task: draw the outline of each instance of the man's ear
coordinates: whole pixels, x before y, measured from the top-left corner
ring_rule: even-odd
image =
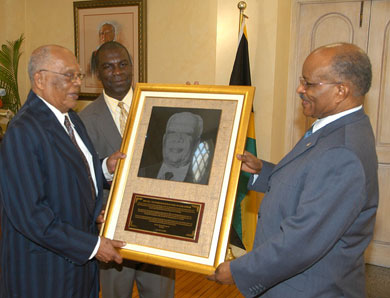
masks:
[[[349,85],[344,83],[337,86],[337,96],[338,100],[336,101],[341,102],[345,100],[345,99],[349,97],[351,90]]]
[[[94,73],[100,82],[101,80],[102,82],[99,71],[95,68]]]
[[[45,80],[44,79],[44,74],[43,76],[42,72],[36,72],[33,76],[33,80],[34,84],[36,87],[37,88],[41,90],[44,89]]]

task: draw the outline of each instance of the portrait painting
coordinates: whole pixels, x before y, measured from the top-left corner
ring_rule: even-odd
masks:
[[[203,184],[208,184],[209,177],[217,136],[221,114],[221,110],[213,109],[180,108],[164,107],[153,107],[152,110],[146,137],[138,175],[139,177],[143,177],[183,182]]]
[[[125,241],[128,244],[119,251],[124,258],[202,273],[209,274],[225,259],[240,170],[240,162],[235,156],[244,152],[246,137],[255,87],[242,86],[177,85],[138,83],[135,87],[130,119],[127,123],[120,151],[126,154],[126,158],[120,161],[115,173],[105,213],[105,222],[102,228],[102,236]]]
[[[110,41],[116,41],[124,45],[129,52],[133,61],[134,87],[137,82],[146,82],[146,35],[145,28],[146,4],[144,0],[122,0],[120,1],[82,1],[74,2],[75,44],[75,50],[76,56],[81,67],[86,76],[82,82],[80,95],[82,99],[96,98],[98,94],[102,92],[102,86],[95,73],[96,52],[103,43]]]

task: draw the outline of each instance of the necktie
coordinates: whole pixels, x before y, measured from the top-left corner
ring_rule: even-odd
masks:
[[[96,193],[94,183],[91,174],[89,165],[85,156],[81,150],[78,144],[77,144],[73,129],[72,127],[69,119],[68,116],[65,116],[65,119],[64,124],[67,130],[71,140],[73,144],[74,144],[80,155],[87,170],[88,178],[90,185],[92,197],[94,200],[96,196]]]
[[[172,172],[166,172],[165,175],[165,180],[171,180],[173,177],[174,176]]]
[[[120,131],[122,138],[124,133],[124,132],[128,115],[128,113],[125,108],[123,102],[119,102],[118,105],[118,106],[120,109],[120,119],[119,117],[120,123]]]
[[[304,136],[304,138],[305,138],[309,137],[312,133],[313,126],[311,126],[309,130],[307,130]]]

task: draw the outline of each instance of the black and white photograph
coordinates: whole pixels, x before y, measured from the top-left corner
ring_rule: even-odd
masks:
[[[182,108],[160,107],[153,107],[150,120],[139,170],[138,176],[141,177],[192,183],[203,184],[208,184],[210,172],[220,120],[221,110]]]

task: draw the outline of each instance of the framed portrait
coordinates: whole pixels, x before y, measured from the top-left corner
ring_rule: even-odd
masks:
[[[137,82],[146,82],[146,0],[107,0],[103,1],[78,1],[73,3],[74,12],[75,53],[82,70],[87,75],[81,84],[80,99],[95,99],[102,91],[102,86],[95,73],[95,56],[97,50],[103,43],[114,40],[124,45],[131,55],[133,62],[133,81],[134,87]]]
[[[211,274],[221,262],[225,260],[241,163],[235,156],[244,152],[247,131],[254,93],[254,87],[244,86],[217,86],[156,84],[138,83],[135,88],[132,106],[121,148],[127,157],[118,163],[107,204],[104,224],[100,233],[107,238],[126,241],[127,245],[120,250],[121,255],[125,258],[158,265],[192,271],[204,274]]]

